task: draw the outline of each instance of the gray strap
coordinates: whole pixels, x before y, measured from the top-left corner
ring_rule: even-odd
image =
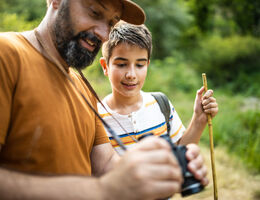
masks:
[[[169,121],[171,110],[170,106],[169,101],[166,95],[160,92],[152,92],[151,95],[155,98],[159,105],[161,111],[164,115],[167,126],[167,132],[169,135],[170,131],[170,126]]]

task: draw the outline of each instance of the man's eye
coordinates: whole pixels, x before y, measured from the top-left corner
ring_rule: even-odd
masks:
[[[99,12],[95,11],[97,10],[91,9],[90,8],[91,12],[91,15],[95,17],[99,17],[100,16]]]

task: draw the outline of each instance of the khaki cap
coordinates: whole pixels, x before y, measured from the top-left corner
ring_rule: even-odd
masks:
[[[122,14],[121,19],[125,21],[126,22],[137,25],[140,25],[144,23],[146,18],[145,13],[141,7],[132,1],[128,0],[121,0],[121,1],[123,5]]]

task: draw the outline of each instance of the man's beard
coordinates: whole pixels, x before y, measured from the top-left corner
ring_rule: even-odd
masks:
[[[59,12],[55,23],[53,29],[54,36],[55,36],[54,40],[57,49],[61,56],[69,66],[71,66],[77,69],[83,69],[92,64],[98,52],[101,47],[102,42],[93,34],[89,32],[83,31],[74,36],[73,26],[71,22],[69,7],[69,1],[65,1],[61,6],[62,6]],[[86,41],[86,38],[96,45],[94,51],[90,51],[79,44],[80,39]]]

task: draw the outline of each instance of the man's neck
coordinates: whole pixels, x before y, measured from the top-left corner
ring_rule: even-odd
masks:
[[[40,38],[38,38],[36,36],[34,32],[35,31],[31,31],[23,32],[22,34],[32,45],[33,46],[47,58],[53,62],[55,63],[58,62],[63,66],[66,71],[69,67],[60,55],[53,41],[53,36],[51,28],[51,23],[52,25],[53,21],[51,21],[51,11],[49,9],[45,17],[40,24],[36,29]],[[38,41],[40,39],[42,42]]]
[[[123,96],[119,94],[112,93],[107,100],[107,102],[106,102],[111,109],[116,112],[122,115],[126,115],[136,111],[140,109],[142,106],[143,102],[143,98],[140,91],[140,94],[136,96],[129,97]]]

